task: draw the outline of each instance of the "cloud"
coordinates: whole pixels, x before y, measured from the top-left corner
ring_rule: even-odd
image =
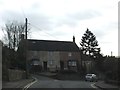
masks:
[[[23,15],[19,12],[12,11],[6,10],[2,13],[2,19],[4,22],[8,21],[17,20],[15,21],[20,21],[21,22],[22,21],[23,23]]]
[[[87,10],[85,11],[81,11],[74,13],[67,13],[62,17],[58,16],[60,17],[57,17],[53,18],[53,23],[57,25],[54,26],[59,27],[61,27],[63,25],[67,25],[71,27],[73,27],[77,26],[80,21],[88,20],[102,16],[100,15],[102,14],[96,11],[91,10]],[[55,18],[55,22],[54,20]]]
[[[53,26],[53,24],[50,20],[50,18],[44,15],[35,13],[33,15],[32,13],[28,15],[28,19],[31,26],[32,24],[33,28],[35,26],[41,29],[42,30],[52,30]]]
[[[88,27],[96,36],[96,38],[102,47],[103,52],[109,52],[109,49],[111,46],[108,49],[107,45],[112,45],[114,45],[110,43],[116,43],[116,34],[118,26],[117,25],[117,1],[113,0],[106,0],[108,1],[100,0],[74,0],[16,0],[8,1],[10,0],[4,0],[0,1],[0,26],[8,20],[16,20],[24,23],[27,16],[28,20],[28,23],[30,23],[31,31],[33,35],[32,34],[32,38],[45,39],[53,39],[53,37],[58,37],[57,41],[58,40],[72,40],[72,36],[75,34],[77,44],[81,39],[82,36]],[[113,48],[114,52],[116,51]],[[49,35],[50,37],[50,38],[48,37]]]
[[[73,19],[80,20],[86,20],[87,18],[87,20],[101,16],[101,15],[98,11],[90,10],[86,10],[84,11],[80,11],[76,13],[66,15],[68,16],[68,17]]]
[[[33,12],[35,13],[30,12],[26,12],[25,16],[23,13],[19,12],[6,10],[6,11],[3,12],[1,18],[2,18],[1,22],[2,20],[4,24],[7,23],[9,22],[7,21],[16,21],[25,23],[25,19],[27,15],[28,20],[28,24],[32,25],[30,26],[37,29],[33,29],[35,30],[36,30],[36,31],[40,29],[43,30],[48,30],[48,31],[53,29],[54,25],[52,21],[51,22],[51,18],[47,17],[49,16],[44,15],[41,13]],[[34,27],[35,26],[37,27]]]

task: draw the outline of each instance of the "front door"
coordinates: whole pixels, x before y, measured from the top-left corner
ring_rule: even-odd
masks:
[[[64,62],[62,61],[60,61],[60,69],[63,70],[64,70]]]
[[[44,61],[43,64],[44,71],[47,71],[47,61]]]

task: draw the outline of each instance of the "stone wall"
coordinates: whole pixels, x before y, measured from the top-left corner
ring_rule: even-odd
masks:
[[[0,90],[2,86],[2,42],[0,40]]]
[[[55,71],[56,69],[60,69],[60,57],[59,52],[55,51],[29,51],[28,53],[27,60],[29,61],[33,59],[38,59],[39,61],[39,63],[42,67],[43,69],[44,65],[43,62],[46,61],[47,63],[47,68],[51,71]],[[51,62],[52,62],[52,63],[51,64]]]
[[[67,62],[69,60],[77,60],[77,64],[79,64],[76,66],[80,66],[77,68],[80,68],[81,63],[81,59],[80,54],[79,52],[74,52],[60,51],[28,51],[27,55],[28,53],[27,60],[30,61],[33,59],[35,59],[39,60],[39,64],[43,67],[44,67],[44,63],[42,62],[47,62],[47,69],[48,67],[49,71],[53,71],[60,70],[60,61],[63,61],[64,63],[64,68],[67,68],[68,67]]]
[[[2,42],[0,41],[0,74],[2,74]],[[2,78],[0,77],[0,81]],[[0,75],[1,76],[1,75]]]
[[[17,70],[8,69],[8,75],[9,81],[15,81],[23,79],[27,78],[26,77],[26,72],[25,71]]]

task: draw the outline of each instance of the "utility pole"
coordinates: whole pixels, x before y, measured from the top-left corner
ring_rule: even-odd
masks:
[[[27,41],[27,27],[28,21],[26,17],[25,20],[25,28],[26,26],[25,31],[25,38]]]
[[[26,17],[25,20],[25,53],[26,65],[26,78],[28,78],[28,67],[27,54],[27,48],[28,50],[27,46],[28,48],[27,43],[27,27],[28,21]]]
[[[111,50],[111,58],[113,53]]]

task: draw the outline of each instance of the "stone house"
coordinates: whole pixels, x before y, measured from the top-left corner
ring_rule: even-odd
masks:
[[[78,71],[80,69],[81,63],[81,59],[79,47],[76,45],[75,41],[75,37],[73,37],[73,42],[69,41],[61,41],[45,40],[38,40],[28,39],[27,42],[28,42],[27,45],[28,46],[27,49],[28,49],[27,52],[27,60],[29,63],[29,70],[34,67],[34,70],[43,71],[51,71],[64,70],[66,69]],[[35,68],[36,67],[38,68]]]

